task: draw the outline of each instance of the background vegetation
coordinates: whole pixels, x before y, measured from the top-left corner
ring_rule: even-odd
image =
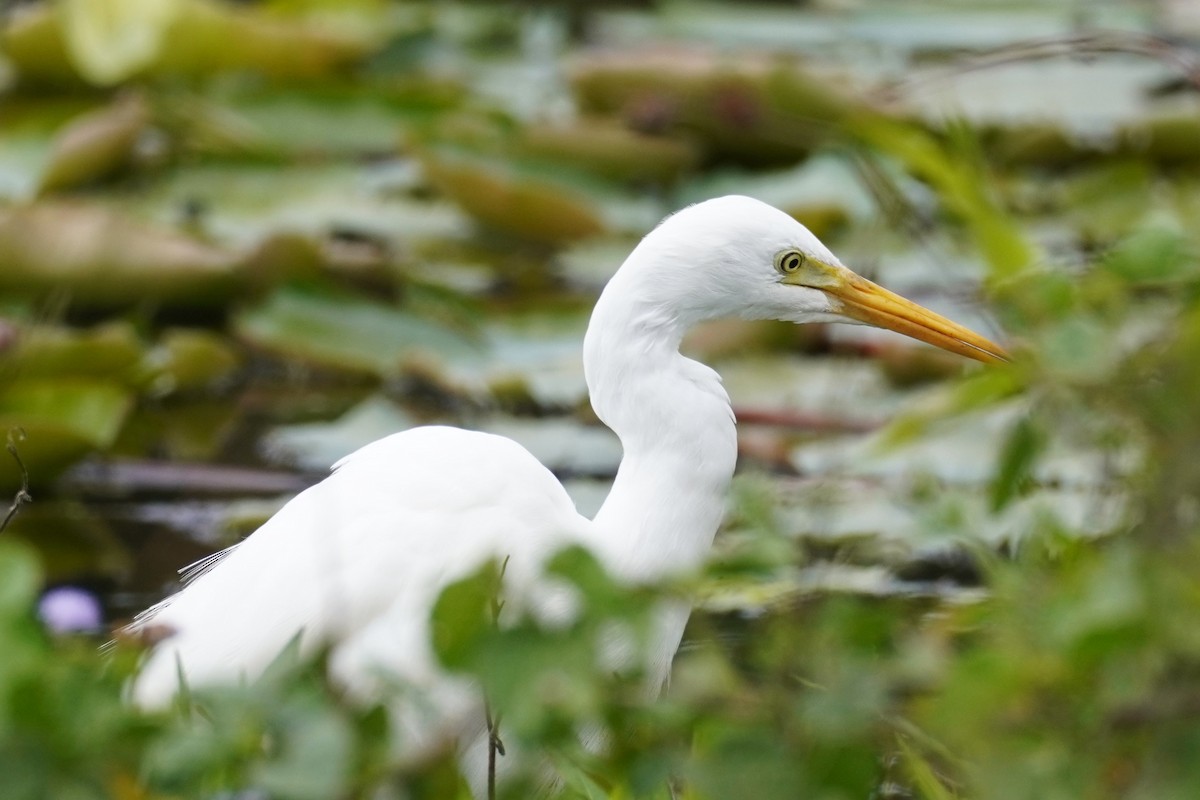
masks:
[[[723,371],[743,425],[734,512],[703,575],[634,593],[613,585],[585,553],[563,553],[554,566],[587,600],[580,620],[563,631],[486,624],[493,572],[448,589],[435,612],[444,663],[477,676],[504,712],[504,740],[550,754],[569,798],[1193,798],[1200,789],[1200,414],[1200,116],[1195,3],[746,3],[510,4],[177,0],[8,4],[0,40],[0,429],[9,435],[0,484],[14,498],[0,536],[0,796],[7,798],[439,798],[465,796],[450,754],[426,764],[396,764],[388,750],[384,710],[350,706],[315,664],[285,655],[258,685],[197,694],[172,714],[142,715],[121,701],[144,642],[97,650],[113,627],[172,588],[176,568],[239,538],[342,454],[378,435],[425,421],[452,421],[516,436],[562,476],[585,513],[597,507],[620,453],[587,409],[577,352],[590,302],[639,235],[680,204],[726,192],[753,194],[795,213],[851,264],[899,291],[1015,344],[1013,365],[979,370],[870,330],[727,323],[698,331],[687,347]],[[682,594],[700,602],[666,696],[647,704],[629,677],[595,667],[596,636],[616,620],[640,630],[647,599]],[[609,752],[582,752],[574,732],[584,723],[610,733]],[[522,775],[507,794],[528,797],[538,775]]]

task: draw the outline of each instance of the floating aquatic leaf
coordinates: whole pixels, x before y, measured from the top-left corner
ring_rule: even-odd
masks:
[[[176,328],[165,331],[159,343],[150,356],[154,372],[154,386],[158,391],[177,392],[210,388],[231,376],[240,365],[241,359],[229,341],[219,335],[201,330]]]
[[[541,462],[553,470],[570,474],[595,475],[615,475],[621,457],[621,447],[616,435],[605,427],[583,424],[572,418],[560,418],[533,420],[514,418],[494,418],[482,423],[481,429],[513,439],[525,447]]]
[[[141,95],[134,94],[124,96],[112,104],[84,114],[70,121],[55,137],[48,162],[43,170],[38,192],[43,194],[96,182],[118,173],[128,165],[133,155],[135,145],[149,121],[148,111]]]
[[[56,5],[64,38],[73,62],[88,81],[102,85],[110,85],[125,79],[142,70],[160,57],[167,31],[184,8],[184,0],[108,0],[98,3],[87,0],[63,0]]]
[[[93,446],[102,447],[110,445],[115,439],[129,406],[130,395],[122,388],[110,382],[76,379],[41,379],[12,381],[0,388],[0,413],[3,417],[0,427],[25,427],[28,433],[26,440],[33,437],[29,426],[45,423],[50,423],[74,433]]]
[[[25,82],[78,87],[85,83],[68,56],[67,46],[62,33],[58,8],[51,3],[20,4],[7,15],[0,30],[0,41],[4,46],[5,54]]]
[[[876,365],[866,360],[802,358],[780,354],[761,354],[756,356],[733,359],[720,365],[720,371],[734,405],[738,407],[804,412],[860,424],[876,422],[887,418],[904,404],[907,395],[888,386]]]
[[[850,220],[870,220],[878,215],[877,203],[850,159],[839,153],[819,151],[801,163],[774,170],[725,170],[704,172],[689,180],[681,189],[681,202],[696,202],[725,194],[745,194],[773,205],[791,214],[824,240]],[[857,237],[847,236],[848,243],[853,243]]]
[[[118,441],[112,449],[124,455],[144,456],[149,453],[173,461],[211,461],[229,448],[231,438],[236,434],[246,415],[243,407],[219,394],[198,397],[185,395],[171,398],[169,403],[150,403],[140,406],[123,427]],[[146,491],[169,491],[173,488],[186,494],[199,489],[191,488],[184,477],[178,478],[172,487],[146,486]],[[170,470],[164,467],[157,470],[160,476],[170,476]],[[152,383],[151,389],[159,388]]]
[[[84,204],[43,202],[37,205],[0,209],[0,264],[0,290],[22,295],[42,296],[49,292],[65,292],[79,306],[102,306],[126,304],[145,300],[201,305],[223,301],[239,288],[238,261],[233,253],[181,233],[147,225],[116,212]]]
[[[232,326],[238,335],[255,345],[295,358],[334,368],[371,373],[383,376],[396,375],[406,367],[419,363],[436,364],[439,357],[473,351],[474,347],[461,335],[400,309],[341,293],[320,292],[295,288],[285,288],[274,292],[266,302],[237,315]]]
[[[595,206],[578,191],[548,177],[535,177],[522,174],[503,162],[447,151],[427,151],[422,156],[422,162],[431,181],[482,224],[506,234],[544,244],[559,245],[598,234],[606,228],[604,222]]]
[[[1127,124],[1121,132],[1122,149],[1131,155],[1142,156],[1158,162],[1173,164],[1200,161],[1200,119],[1194,111],[1156,115],[1146,120]]]
[[[564,164],[612,180],[634,184],[639,186],[674,183],[696,166],[698,159],[697,148],[684,138],[644,135],[613,121],[601,119],[585,119],[568,126],[530,124],[522,130],[514,147],[518,154]]]
[[[393,403],[383,396],[372,395],[333,422],[297,424],[276,428],[264,436],[261,447],[269,460],[276,463],[284,463],[315,471],[326,471],[336,462],[363,446],[382,437],[413,427],[414,421]]]
[[[65,0],[59,3],[32,6],[6,27],[5,38],[10,56],[22,80],[59,84],[75,84],[82,80],[106,86],[146,74],[203,76],[227,70],[247,70],[281,78],[307,78],[327,74],[344,65],[358,61],[378,47],[382,29],[377,25],[332,25],[326,20],[287,17],[213,0],[115,0],[98,4],[86,0]]]
[[[328,24],[329,20],[286,17],[251,8],[233,6],[208,0],[181,0],[183,8],[176,21],[167,31],[162,56],[154,67],[157,72],[204,75],[225,70],[248,70],[279,78],[304,79],[325,75],[361,59],[374,50],[387,27],[378,25],[346,26]]]
[[[619,116],[634,130],[656,133],[683,131],[695,137],[710,155],[752,165],[791,164],[803,158],[818,144],[840,128],[846,117],[858,108],[858,102],[842,95],[835,82],[813,77],[796,64],[766,59],[728,60],[701,52],[635,53],[625,51],[577,60],[572,72],[572,86],[584,111]]]
[[[132,326],[123,322],[108,322],[87,330],[45,325],[24,327],[15,334],[15,346],[6,350],[0,349],[0,377],[4,380],[40,378],[73,378],[86,377],[118,381],[127,386],[138,386],[144,378],[143,345]]]
[[[205,114],[211,123],[220,122],[215,112],[233,116],[244,126],[253,131],[258,149],[276,153],[278,157],[344,157],[389,155],[396,151],[400,130],[411,121],[434,113],[421,104],[420,98],[410,101],[402,95],[397,98],[386,85],[369,91],[352,86],[341,91],[337,85],[316,90],[311,87],[290,88],[266,87],[240,91],[223,98],[221,105]]]
[[[0,432],[20,427],[27,434],[17,447],[32,484],[44,485],[55,478],[61,471],[86,453],[112,445],[131,405],[131,397],[125,389],[110,382],[76,379],[12,381],[0,386]],[[0,487],[19,485],[21,475],[16,463],[5,455],[0,461]]]

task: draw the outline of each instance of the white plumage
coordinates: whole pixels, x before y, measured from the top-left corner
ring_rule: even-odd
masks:
[[[699,566],[721,522],[737,449],[733,414],[716,372],[678,353],[683,334],[697,322],[733,315],[794,321],[847,320],[893,328],[978,360],[1004,360],[1001,348],[852,274],[805,228],[784,213],[747,197],[724,197],[693,206],[670,217],[640,243],[610,282],[597,304],[585,339],[584,364],[593,408],[621,439],[624,455],[611,494],[593,521],[579,515],[559,482],[522,447],[502,437],[445,427],[421,427],[378,440],[341,461],[326,480],[300,494],[249,538],[199,568],[184,590],[143,615],[135,625],[160,624],[176,632],[155,648],[133,686],[134,700],[146,706],[162,706],[175,694],[180,666],[191,687],[254,679],[298,633],[303,652],[330,643],[332,675],[353,693],[369,698],[393,682],[418,688],[422,701],[396,700],[392,720],[404,755],[416,758],[453,740],[464,750],[464,767],[477,794],[484,792],[486,763],[483,702],[469,682],[441,671],[431,650],[429,616],[436,597],[449,582],[475,572],[488,558],[508,559],[504,595],[508,604],[554,614],[555,588],[538,578],[544,560],[569,542],[591,549],[615,576],[630,582],[651,581]],[[665,606],[646,668],[652,692],[664,683],[689,614],[686,607]]]

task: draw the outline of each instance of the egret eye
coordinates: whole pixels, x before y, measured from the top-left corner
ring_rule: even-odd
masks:
[[[806,256],[802,253],[795,250],[787,250],[781,252],[776,256],[775,265],[779,272],[786,275],[795,273],[805,264]]]

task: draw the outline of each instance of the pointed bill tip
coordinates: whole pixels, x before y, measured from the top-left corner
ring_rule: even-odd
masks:
[[[835,301],[841,313],[854,320],[901,333],[949,352],[987,363],[1002,363],[1012,361],[1004,348],[975,332],[851,272],[847,270],[847,278],[835,285],[822,287]]]

